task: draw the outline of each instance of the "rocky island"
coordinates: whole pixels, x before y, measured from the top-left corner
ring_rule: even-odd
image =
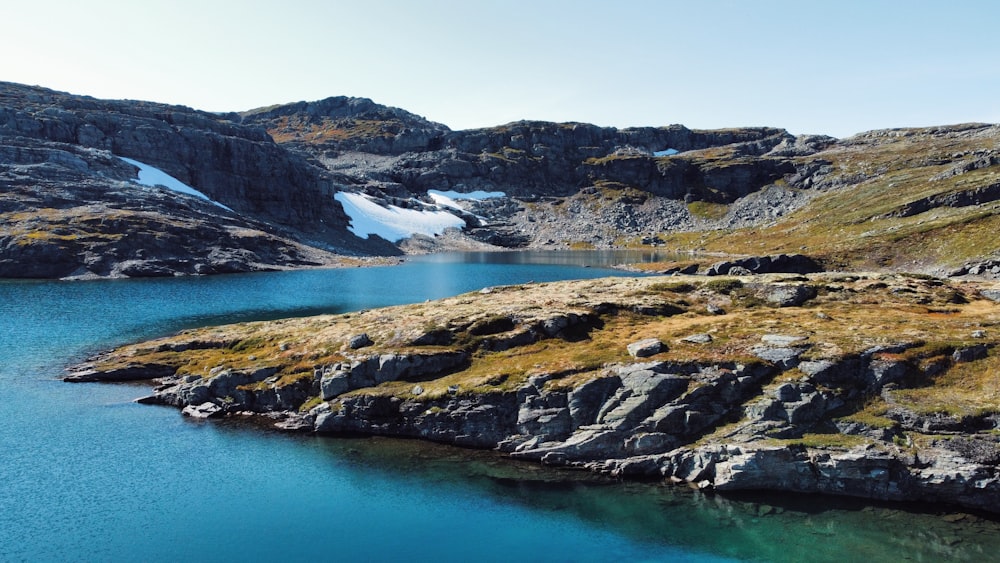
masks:
[[[817,273],[808,275],[696,276],[617,278],[487,288],[440,301],[346,314],[198,329],[113,350],[73,369],[69,381],[114,381],[156,378],[155,392],[141,402],[174,405],[193,417],[246,416],[292,431],[374,434],[420,438],[463,446],[499,449],[513,457],[627,477],[663,479],[719,491],[763,489],[950,503],[994,513],[1000,505],[1000,389],[997,378],[996,334],[1000,321],[1000,289],[980,282],[943,280],[922,275]]]

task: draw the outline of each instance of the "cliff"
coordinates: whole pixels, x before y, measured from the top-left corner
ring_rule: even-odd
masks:
[[[0,277],[128,276],[185,273],[213,273],[334,264],[341,260],[337,254],[376,253],[380,247],[359,240],[346,230],[347,218],[332,199],[333,187],[321,172],[273,142],[265,131],[241,125],[214,114],[148,102],[99,100],[10,83],[0,83],[0,225]],[[137,184],[139,170],[120,156],[149,165],[200,191],[219,206],[171,191]]]
[[[189,330],[172,337],[126,346],[96,357],[67,376],[69,381],[158,380],[154,394],[141,401],[174,405],[190,416],[258,416],[284,429],[330,433],[365,433],[415,437],[471,447],[500,449],[512,457],[630,477],[654,477],[718,490],[763,489],[950,503],[994,512],[1000,504],[1000,443],[1000,388],[997,377],[996,328],[1000,290],[982,283],[946,281],[925,276],[874,274],[769,275],[746,277],[673,277],[596,280],[488,288],[436,302],[339,315]]]

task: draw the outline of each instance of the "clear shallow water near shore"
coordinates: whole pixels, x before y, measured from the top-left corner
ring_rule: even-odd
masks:
[[[626,261],[606,253],[559,255],[498,253],[424,257],[396,267],[308,271],[200,278],[85,282],[0,282],[0,513],[0,561],[194,560],[199,561],[340,559],[353,560],[532,561],[901,560],[988,560],[1000,553],[1000,527],[991,520],[864,505],[859,502],[789,495],[761,495],[734,500],[656,484],[618,483],[583,474],[512,462],[495,454],[385,438],[335,438],[278,434],[231,422],[198,422],[185,419],[175,409],[137,405],[131,400],[148,392],[146,386],[109,384],[67,384],[57,380],[63,367],[101,348],[197,326],[256,319],[345,311],[447,296],[487,286],[613,274],[597,267]]]

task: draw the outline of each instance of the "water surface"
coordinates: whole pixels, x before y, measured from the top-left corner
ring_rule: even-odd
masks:
[[[574,256],[499,253],[424,257],[397,267],[307,271],[197,278],[83,282],[0,282],[0,414],[0,561],[347,560],[539,561],[894,560],[984,560],[1000,552],[1000,531],[991,520],[812,497],[772,495],[734,500],[656,484],[624,483],[507,460],[496,454],[386,438],[347,439],[279,434],[229,421],[192,422],[171,408],[143,406],[130,401],[148,392],[145,386],[118,384],[69,384],[58,381],[63,367],[101,348],[208,324],[352,310],[443,297],[488,286],[613,274],[599,267],[619,258],[593,252],[594,262]]]

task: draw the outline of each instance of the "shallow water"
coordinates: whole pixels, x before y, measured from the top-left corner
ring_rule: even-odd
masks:
[[[68,384],[57,380],[63,367],[101,348],[206,324],[352,310],[442,297],[493,285],[610,275],[596,266],[619,259],[596,253],[592,262],[573,257],[501,254],[425,257],[397,267],[307,271],[201,278],[83,282],[0,282],[0,480],[0,561],[196,560],[212,561],[280,559],[609,561],[820,560],[985,560],[1000,552],[1000,528],[991,520],[916,512],[816,497],[771,495],[735,500],[652,483],[619,483],[577,472],[561,471],[510,461],[496,454],[386,438],[335,438],[278,434],[228,421],[192,422],[170,408],[143,406],[130,401],[148,391],[145,386],[118,384]],[[577,265],[547,265],[572,259]]]

